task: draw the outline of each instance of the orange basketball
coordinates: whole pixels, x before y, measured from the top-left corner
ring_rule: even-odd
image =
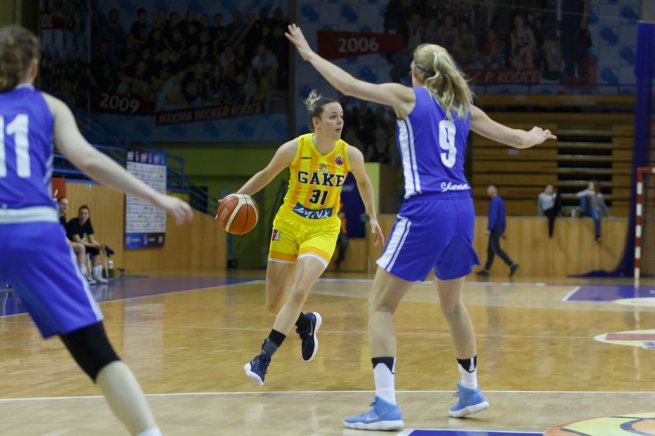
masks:
[[[258,221],[258,207],[255,201],[249,196],[245,194],[230,194],[223,199],[218,208],[217,214],[215,218],[226,231],[231,234],[238,235],[244,234],[249,232],[254,228]]]

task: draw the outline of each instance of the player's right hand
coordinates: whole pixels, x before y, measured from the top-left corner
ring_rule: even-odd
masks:
[[[155,200],[155,205],[163,209],[173,217],[178,225],[191,221],[193,217],[192,209],[188,203],[178,198],[166,195],[161,195]]]

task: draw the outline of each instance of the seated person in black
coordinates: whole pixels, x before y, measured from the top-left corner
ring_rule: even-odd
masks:
[[[86,248],[82,243],[74,242],[67,238],[66,240],[73,250],[76,256],[79,270],[90,284],[96,283],[90,276],[87,271],[86,262]],[[65,196],[58,199],[59,213],[59,220],[62,226],[66,229],[66,215],[69,205],[69,201]]]
[[[98,242],[94,239],[94,230],[90,218],[90,212],[87,205],[82,205],[78,210],[78,217],[68,221],[66,225],[66,232],[67,236],[71,241],[80,243],[84,245],[88,254],[90,254],[92,259],[92,278],[100,283],[107,283],[106,279],[102,277],[102,266],[100,263],[100,251],[106,249],[105,245]]]

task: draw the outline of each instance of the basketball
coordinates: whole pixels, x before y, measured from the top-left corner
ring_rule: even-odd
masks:
[[[217,214],[215,218],[228,233],[235,235],[241,235],[249,232],[254,228],[258,221],[258,207],[255,201],[249,196],[245,194],[230,194],[223,199],[218,208]]]

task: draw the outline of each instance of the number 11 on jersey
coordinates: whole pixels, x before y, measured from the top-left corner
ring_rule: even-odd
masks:
[[[29,151],[29,141],[28,137],[29,125],[29,117],[25,114],[18,114],[6,127],[6,135],[5,134],[5,121],[4,117],[0,116],[0,178],[7,177],[6,146],[6,136],[13,136],[14,140],[16,160],[16,169],[18,177],[23,178],[29,178],[31,174]]]

